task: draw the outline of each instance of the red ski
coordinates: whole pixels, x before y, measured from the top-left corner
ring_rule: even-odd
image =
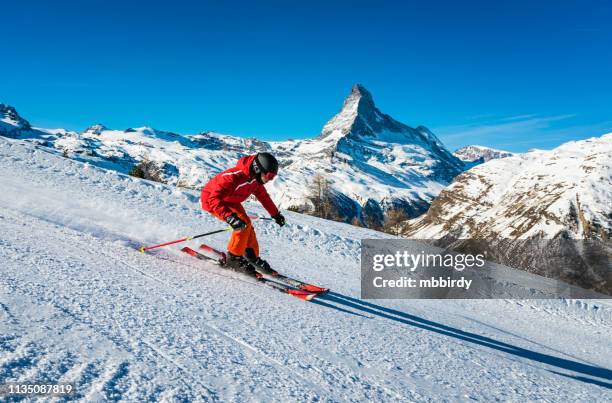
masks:
[[[265,278],[258,273],[255,279],[259,282],[256,284],[261,284],[276,290],[290,295],[299,299],[309,301],[316,297],[318,293],[299,289],[295,289],[275,282]],[[215,258],[211,257],[198,252],[188,247],[181,248],[181,251],[201,260],[208,260],[213,262],[218,265],[223,267],[225,260],[225,254],[205,245],[207,251],[215,253],[219,257]]]
[[[274,271],[275,272],[271,275],[272,279],[285,283],[300,290],[309,292],[311,293],[324,294],[328,292],[330,288],[325,288],[317,286],[312,284],[306,283],[296,279],[286,276]],[[201,244],[200,249],[215,255],[221,260],[225,261],[226,256],[224,252],[215,249],[205,244]]]
[[[329,288],[325,288],[317,286],[312,284],[306,283],[278,273],[272,274],[272,278],[276,279],[299,289],[304,291],[311,292],[319,294],[324,294],[329,292]]]

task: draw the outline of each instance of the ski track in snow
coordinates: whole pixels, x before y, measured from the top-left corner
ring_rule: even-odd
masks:
[[[18,381],[73,382],[76,388],[75,400],[313,401],[440,401],[490,400],[605,401],[612,399],[610,374],[612,306],[606,301],[548,300],[445,301],[359,301],[359,239],[390,237],[380,233],[289,212],[284,229],[264,220],[255,223],[263,255],[281,271],[334,289],[330,296],[308,303],[277,293],[230,272],[179,253],[179,246],[140,255],[134,247],[224,227],[220,222],[199,210],[197,193],[139,180],[72,161],[15,140],[0,140],[0,383]],[[227,233],[207,238],[212,245],[223,249]],[[257,204],[247,205],[250,212],[266,215]]]

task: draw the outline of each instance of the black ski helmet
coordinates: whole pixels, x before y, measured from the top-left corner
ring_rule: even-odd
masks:
[[[277,175],[279,166],[277,159],[271,154],[267,152],[258,153],[253,161],[253,172],[258,175],[272,172]]]

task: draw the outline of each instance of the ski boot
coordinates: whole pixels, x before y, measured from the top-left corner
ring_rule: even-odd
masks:
[[[274,277],[278,275],[278,273],[272,269],[268,263],[260,257],[255,255],[255,251],[251,248],[247,248],[245,252],[245,258],[256,270],[258,272],[262,274],[267,275]]]
[[[255,268],[248,260],[241,256],[234,255],[227,251],[227,258],[226,256],[224,267],[232,270],[238,273],[244,274],[249,276],[257,278],[257,272]]]
[[[254,266],[257,271],[263,274],[273,276],[273,277],[279,275],[276,271],[272,269],[268,262],[263,259],[259,257],[257,257],[253,262],[252,260],[251,265]]]

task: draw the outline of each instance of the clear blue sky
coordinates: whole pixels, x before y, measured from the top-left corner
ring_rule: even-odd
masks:
[[[425,125],[438,134],[451,150],[464,144],[480,144],[518,151],[534,147],[550,148],[568,140],[600,135],[612,128],[612,1],[365,1],[251,2],[195,1],[147,2],[125,1],[23,1],[4,2],[0,8],[0,102],[11,104],[34,125],[81,130],[97,121],[115,129],[147,125],[184,134],[209,130],[270,140],[316,136],[325,122],[338,111],[352,84],[359,82],[370,90],[380,110],[411,126]]]

